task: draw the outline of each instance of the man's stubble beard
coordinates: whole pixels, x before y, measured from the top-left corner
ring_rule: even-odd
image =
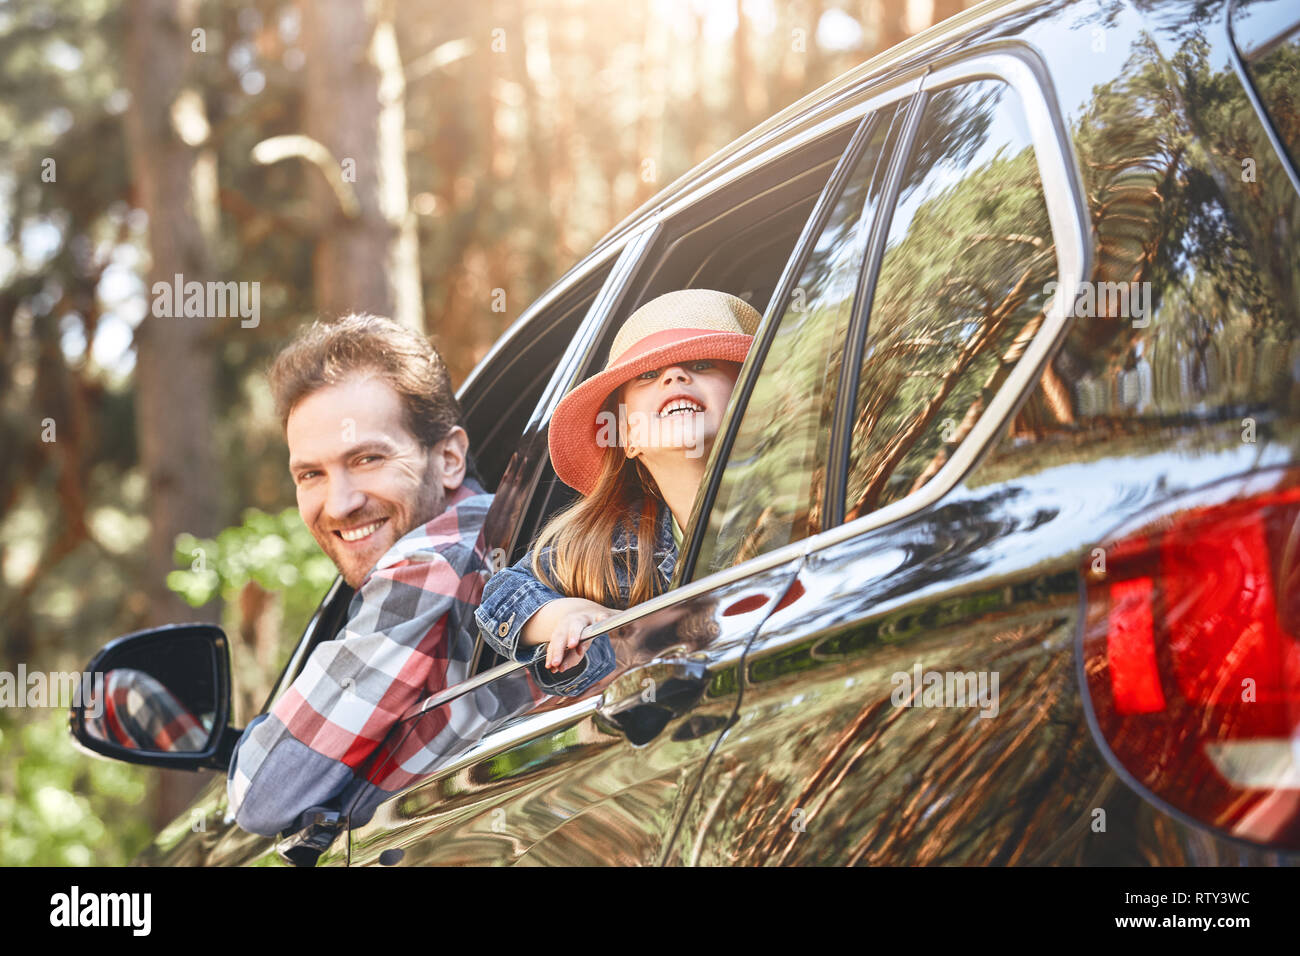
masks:
[[[420,486],[420,494],[406,517],[399,523],[399,514],[387,512],[380,516],[367,516],[366,520],[377,520],[381,516],[390,519],[380,531],[386,531],[389,526],[397,529],[388,545],[374,555],[362,569],[359,564],[353,580],[348,579],[350,573],[340,562],[340,557],[347,554],[346,545],[330,531],[324,535],[329,547],[317,536],[318,544],[335,565],[347,584],[355,589],[359,589],[375,565],[402,537],[441,514],[446,508],[446,492],[440,483],[427,481],[429,468],[426,462],[425,477]],[[399,524],[408,524],[403,529]]]

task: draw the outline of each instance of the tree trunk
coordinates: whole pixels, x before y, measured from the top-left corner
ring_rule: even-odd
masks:
[[[423,332],[424,324],[415,221],[409,208],[405,143],[405,85],[390,4],[363,0],[313,0],[301,3],[305,54],[305,129],[308,136],[330,150],[357,202],[355,211],[344,211],[323,176],[310,174],[316,208],[327,211],[313,259],[316,307],[325,318],[362,310],[380,313]]]
[[[931,20],[933,25],[939,23],[959,13],[964,9],[965,5],[962,0],[934,0],[933,11]]]
[[[743,8],[743,0],[735,0],[736,27],[733,37],[734,88],[732,100],[739,116],[738,129],[747,129],[763,118],[766,108],[758,75],[753,62],[749,39],[749,23]]]
[[[135,404],[140,467],[146,476],[150,529],[143,587],[148,599],[148,624],[211,618],[211,611],[198,613],[166,588],[165,577],[174,567],[174,540],[183,530],[206,536],[218,530],[218,491],[212,443],[214,364],[207,334],[216,317],[163,317],[151,309],[136,331]],[[195,187],[202,172],[196,140],[206,128],[199,96],[187,86],[187,70],[194,57],[209,55],[191,50],[195,5],[168,0],[132,0],[129,9],[126,73],[131,99],[126,121],[131,173],[138,204],[148,213],[151,266],[148,286],[183,276],[183,282],[208,280],[209,259]],[[177,816],[203,781],[192,774],[161,773],[161,783],[154,791],[154,821],[159,827]]]
[[[649,3],[643,2],[637,11],[641,19],[643,39],[639,76],[638,118],[636,129],[637,189],[632,206],[638,207],[655,195],[667,182],[663,151],[663,134],[667,104],[667,78],[665,71],[668,55],[669,38],[666,26],[655,14]]]
[[[876,0],[878,15],[878,24],[879,50],[886,50],[898,44],[909,36],[906,18],[908,4],[907,0]]]

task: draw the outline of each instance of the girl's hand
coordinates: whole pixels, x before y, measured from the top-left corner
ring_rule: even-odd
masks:
[[[587,606],[567,612],[557,623],[548,642],[546,666],[552,672],[565,671],[577,665],[585,656],[585,648],[580,642],[581,634],[586,627],[612,616],[618,612],[593,602],[586,601]]]

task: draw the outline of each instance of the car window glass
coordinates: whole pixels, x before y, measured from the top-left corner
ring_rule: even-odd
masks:
[[[866,142],[791,293],[745,409],[744,416],[725,465],[693,575],[696,579],[820,530],[826,456],[843,344],[857,290],[868,230],[882,188],[883,165],[878,162],[897,109],[892,106],[874,118]]]
[[[857,518],[914,492],[935,474],[969,433],[1043,321],[1057,267],[1048,215],[1031,140],[1017,93],[1002,81],[986,80],[934,92],[926,105],[903,176],[872,300],[851,425],[844,520]]]
[[[1290,156],[1293,166],[1300,166],[1300,114],[1295,101],[1300,90],[1300,9],[1293,0],[1243,0],[1234,6],[1231,19],[1233,39],[1261,103]]]
[[[1098,254],[1070,309],[1064,337],[1000,439],[965,482],[972,487],[1009,481],[1058,481],[1078,463],[1111,460],[1117,474],[1169,446],[1171,423],[1194,421],[1215,455],[1232,455],[1236,449],[1267,457],[1267,442],[1294,443],[1300,406],[1300,255],[1276,237],[1300,233],[1300,197],[1279,165],[1231,64],[1212,60],[1209,49],[1189,61],[1186,76],[1196,95],[1179,97],[1170,89],[1166,61],[1155,49],[1145,49],[1130,59],[1124,72],[1095,87],[1093,101],[1077,119],[1073,142]]]

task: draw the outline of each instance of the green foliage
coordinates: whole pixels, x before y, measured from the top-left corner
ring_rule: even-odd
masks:
[[[251,581],[272,592],[282,593],[287,631],[295,633],[303,627],[337,573],[335,566],[319,548],[294,507],[273,515],[254,509],[245,510],[242,523],[222,530],[214,539],[201,539],[187,533],[177,537],[175,560],[185,569],[169,573],[167,586],[197,608],[219,596],[233,604],[241,589]]]
[[[0,711],[0,806],[0,865],[120,865],[130,862],[150,841],[154,830],[148,818],[146,796],[156,783],[156,774],[148,768],[88,756],[76,748],[67,729],[67,713],[61,709],[28,713],[6,709]],[[294,508],[275,515],[248,509],[241,524],[226,529],[210,540],[182,534],[177,541],[177,560],[187,568],[170,574],[168,585],[196,607],[221,596],[229,606],[249,581],[280,595],[285,609],[282,636],[298,634],[337,572],[328,558],[321,552]]]
[[[0,751],[10,757],[0,768],[0,866],[31,865],[121,865],[129,862],[149,841],[152,830],[141,808],[153,775],[147,768],[114,761],[91,759],[75,748],[67,728],[66,710],[37,711],[34,719],[17,717],[18,711],[0,709]]]

